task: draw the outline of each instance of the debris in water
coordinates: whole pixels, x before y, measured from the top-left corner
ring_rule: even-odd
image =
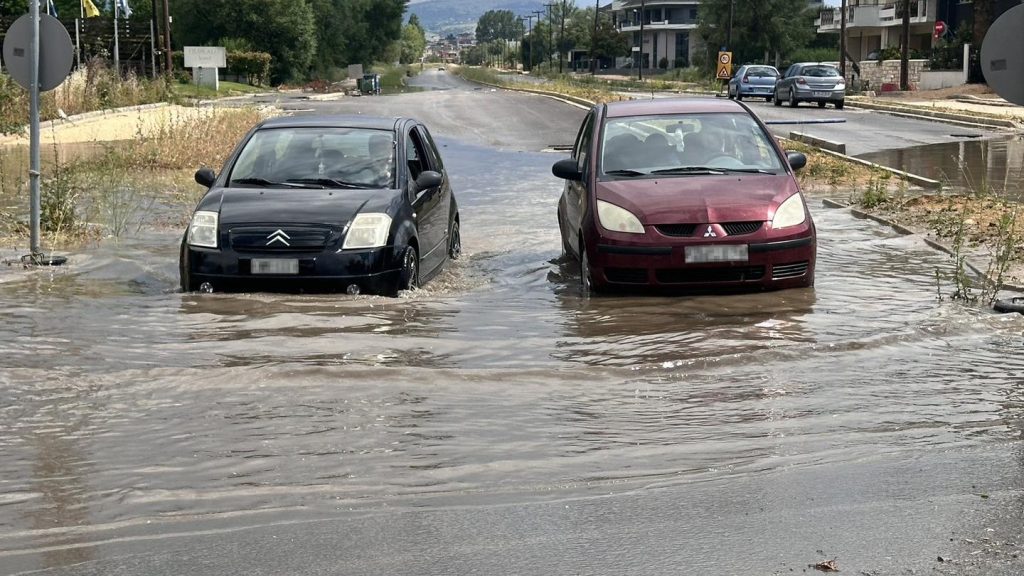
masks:
[[[836,562],[835,559],[831,559],[814,564],[809,566],[817,570],[824,572],[838,572],[840,571]]]

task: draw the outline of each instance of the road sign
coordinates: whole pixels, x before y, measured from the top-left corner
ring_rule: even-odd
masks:
[[[934,38],[938,38],[942,37],[945,33],[947,28],[945,22],[941,21],[936,21],[934,27]]]
[[[732,77],[732,53],[723,51],[718,54],[716,70],[716,78],[726,80]]]
[[[203,46],[205,47],[189,46],[184,46],[184,66],[187,68],[226,68],[226,49],[223,47]]]
[[[72,68],[74,50],[68,31],[57,19],[47,14],[40,14],[39,29],[39,91],[50,91],[64,82]],[[3,58],[9,74],[17,83],[26,89],[30,89],[30,48],[31,18],[28,13],[17,19],[8,30],[3,45]]]
[[[1024,5],[1019,5],[1004,13],[991,25],[984,38],[981,49],[981,67],[987,83],[1002,98],[1019,105],[1024,105],[1024,36],[1020,32],[1024,27]]]

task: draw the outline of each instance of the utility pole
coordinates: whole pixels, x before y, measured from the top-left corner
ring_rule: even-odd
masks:
[[[165,66],[164,73],[170,75],[173,73],[172,46],[171,41],[171,21],[169,5],[169,0],[163,0],[164,20],[164,34]]]
[[[553,3],[548,3],[544,5],[547,9],[548,23],[548,44],[547,48],[548,58],[549,70],[553,70],[552,52],[551,48],[553,47],[552,43],[553,33],[553,14],[552,10],[557,5]]]
[[[151,46],[155,47],[160,34],[159,15],[157,0],[151,0],[151,14],[152,36]],[[153,59],[153,70],[154,76],[157,74],[157,70],[159,66],[155,50],[154,48]]]
[[[846,64],[847,42],[847,0],[842,0],[841,7],[841,11],[840,60],[840,74],[845,80],[846,76]]]
[[[538,28],[542,21],[541,16],[544,11],[540,10],[534,10],[533,13],[538,23]],[[531,34],[531,72],[532,70],[532,55],[534,51],[533,49],[535,44],[534,40],[535,40]],[[543,64],[543,54],[541,54],[540,64]]]
[[[524,44],[526,28],[524,27],[520,27],[520,42],[517,51],[521,59],[523,56],[523,44]],[[520,17],[517,19],[521,22],[528,19],[528,17]],[[521,63],[524,71],[526,70],[525,61],[526,60],[522,60]]]
[[[600,8],[600,0],[595,0],[595,11],[594,26],[590,46],[590,58],[591,74],[596,75],[597,64],[596,61],[596,47],[598,27],[598,20]]]
[[[734,19],[735,5],[735,0],[730,0],[729,21],[727,32],[726,47],[728,52],[732,50],[732,36]]]
[[[534,39],[532,35],[532,19],[535,17],[532,15],[528,15],[526,16],[528,23],[528,31],[527,36],[529,36],[531,40],[527,47],[527,55],[528,65],[525,69],[532,71],[532,67],[533,63],[532,59],[534,43]]]
[[[903,8],[903,12],[901,42],[901,56],[900,89],[907,92],[910,88],[909,83],[909,43],[910,21],[910,0],[902,0]]]
[[[639,81],[643,82],[643,73],[644,63],[643,59],[644,51],[644,31],[645,9],[645,0],[641,0],[640,17],[640,36],[638,76]]]
[[[560,17],[560,27],[558,51],[559,57],[559,74],[562,74],[563,70],[563,58],[564,36],[566,5],[566,1],[562,0]]]

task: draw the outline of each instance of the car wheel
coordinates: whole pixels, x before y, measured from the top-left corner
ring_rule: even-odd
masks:
[[[766,98],[765,96],[765,101],[768,102],[772,102],[774,98],[772,97],[774,96],[767,96]]]
[[[593,293],[592,272],[589,263],[589,259],[586,252],[585,245],[581,242],[579,249],[580,253],[579,264],[580,262],[580,288],[581,296],[588,297]]]
[[[826,104],[826,102],[818,102],[817,104],[819,108],[825,108]]]
[[[191,278],[190,267],[185,254],[185,247],[183,243],[179,258],[179,279],[181,291],[185,293],[194,292],[199,289],[198,283]]]
[[[1024,314],[1024,298],[1020,297],[1014,297],[1006,299],[998,299],[993,305],[994,310],[1001,313],[1008,313],[1015,312]]]
[[[730,99],[734,99],[735,96],[734,95],[730,87],[728,90],[727,88],[727,97]]]
[[[456,260],[461,256],[462,248],[459,222],[457,219],[453,221],[449,238],[449,244],[448,255],[451,260]]]
[[[573,253],[571,245],[564,232],[564,228],[560,211],[557,216],[562,247],[562,255],[563,259],[571,257]]]
[[[736,96],[736,100],[738,101],[742,101],[743,97],[742,93],[738,91],[737,90]]]
[[[790,89],[788,101],[789,106],[794,108],[798,106],[798,101],[795,96],[795,89]]]
[[[411,246],[407,246],[403,252],[402,263],[398,283],[396,287],[396,292],[404,290],[410,290],[419,286],[419,260],[418,253],[415,247]]]
[[[844,100],[843,102],[842,100],[835,103],[835,108],[840,110],[844,108]]]
[[[774,95],[768,100],[774,101],[773,102],[776,107],[781,107],[782,103],[777,92],[777,91],[772,94]]]

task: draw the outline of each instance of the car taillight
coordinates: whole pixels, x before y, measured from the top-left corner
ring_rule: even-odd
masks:
[[[801,77],[802,78],[797,78],[796,83],[803,85],[804,85],[807,83],[805,79]]]
[[[744,76],[743,78],[743,82],[745,83],[749,83],[749,76]]]

